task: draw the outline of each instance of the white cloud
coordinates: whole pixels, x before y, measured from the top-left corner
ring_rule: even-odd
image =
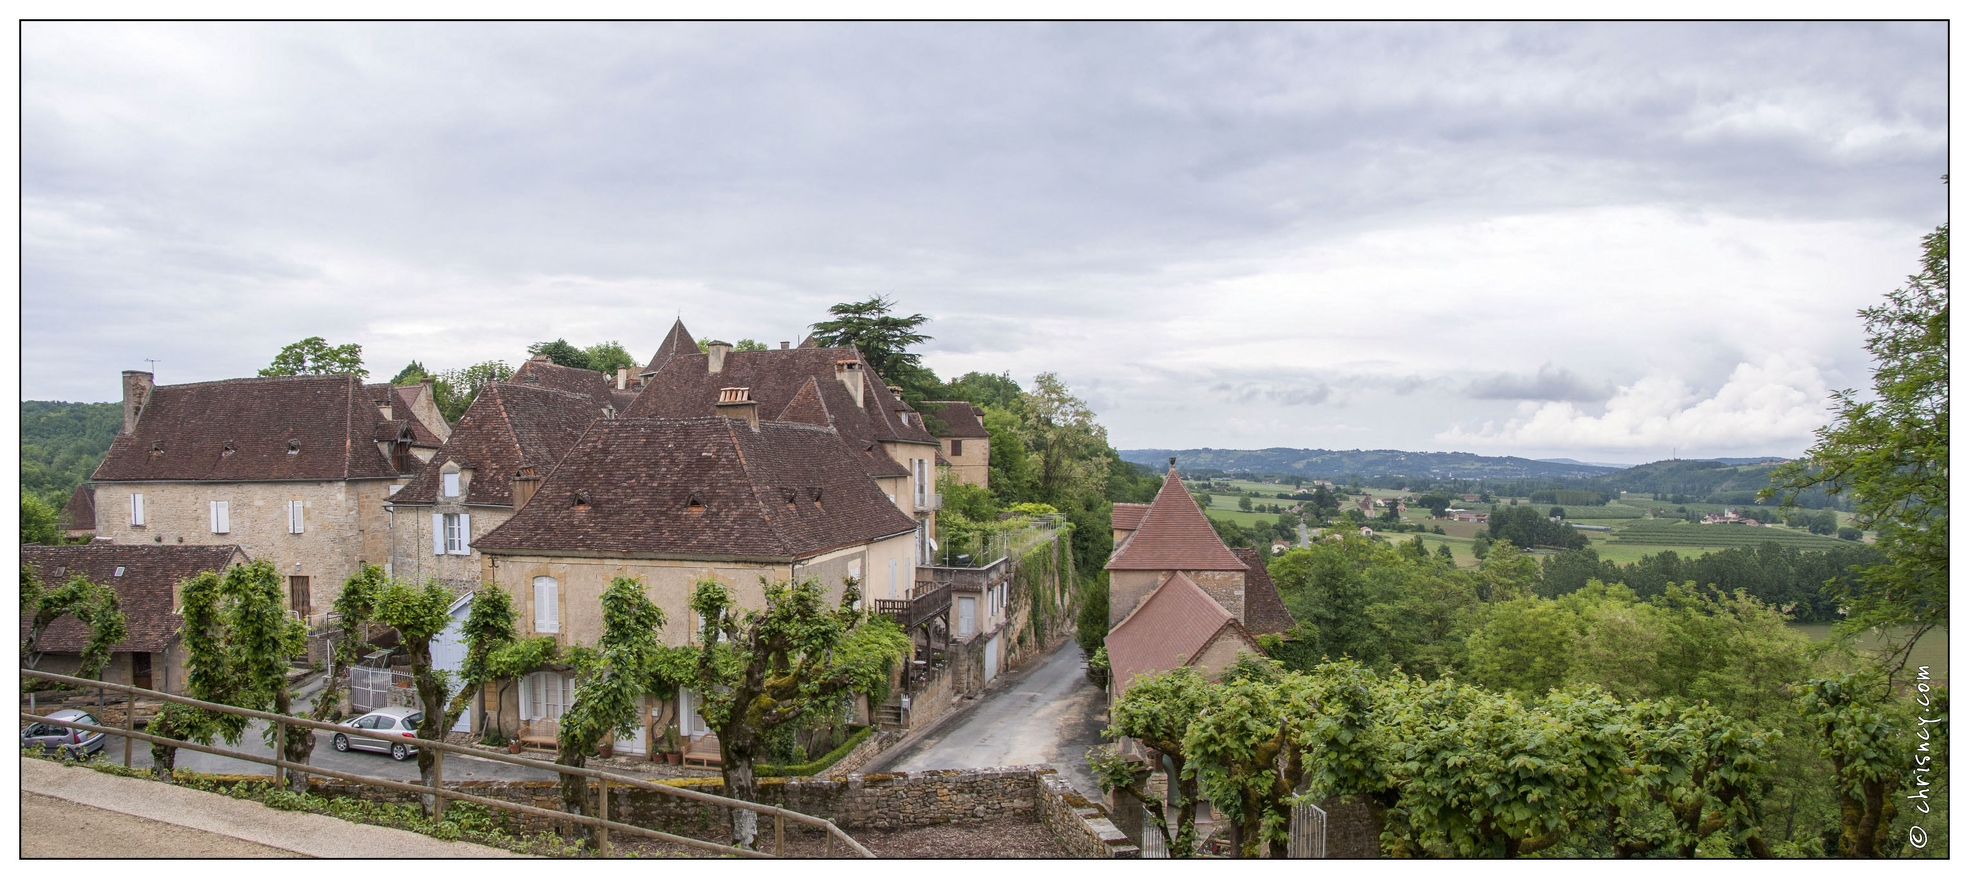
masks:
[[[1774,354],[1759,364],[1740,362],[1722,387],[1704,399],[1680,378],[1656,372],[1618,389],[1599,416],[1587,413],[1571,402],[1523,403],[1519,415],[1498,428],[1490,423],[1468,432],[1459,423],[1436,437],[1439,441],[1516,448],[1569,448],[1602,450],[1682,448],[1737,449],[1781,444],[1790,447],[1826,421],[1828,388],[1817,367]]]

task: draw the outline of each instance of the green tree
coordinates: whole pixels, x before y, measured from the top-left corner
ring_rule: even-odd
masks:
[[[634,369],[641,364],[619,341],[610,340],[589,346],[582,351],[587,362],[587,367],[612,377],[618,369],[626,367]],[[741,347],[737,350],[754,350]],[[747,340],[741,340],[741,345]]]
[[[1023,405],[1024,391],[1017,382],[1010,377],[1009,373],[991,374],[972,371],[945,385],[945,390],[952,399],[968,401],[981,407],[993,407],[1016,413]]]
[[[658,688],[666,650],[658,640],[666,615],[646,596],[640,579],[617,576],[602,596],[603,630],[597,650],[584,653],[572,699],[558,726],[558,764],[580,768],[599,744],[632,735],[641,721],[643,694]],[[586,777],[563,774],[561,784],[565,807],[571,814],[594,815]],[[591,827],[585,836],[595,838]]]
[[[1113,709],[1113,720],[1103,734],[1110,738],[1132,738],[1149,750],[1151,763],[1146,772],[1106,749],[1091,750],[1087,758],[1104,790],[1125,790],[1146,806],[1172,858],[1194,857],[1198,843],[1195,822],[1199,791],[1195,773],[1190,769],[1186,742],[1191,726],[1214,703],[1213,686],[1192,667],[1183,666],[1158,675],[1138,677]],[[1147,777],[1159,768],[1166,773],[1170,794],[1166,799],[1177,807],[1173,831],[1164,798],[1147,794]]]
[[[1086,403],[1072,394],[1064,382],[1055,373],[1041,373],[1035,378],[1033,387],[1025,399],[1025,438],[1037,459],[1034,489],[1040,501],[1057,505],[1074,489],[1101,491],[1107,480],[1107,432],[1095,419],[1095,414]]]
[[[449,608],[455,599],[450,591],[434,579],[417,586],[392,580],[375,593],[372,611],[374,621],[396,630],[400,638],[401,648],[409,657],[413,685],[424,710],[417,729],[417,738],[441,741],[450,727],[445,717],[451,686],[449,672],[436,668],[431,655],[431,643],[450,623]],[[422,749],[417,756],[422,783],[430,784],[438,756],[434,750]],[[436,807],[435,798],[426,795],[423,799],[425,814],[431,814]]]
[[[60,545],[66,542],[58,513],[48,504],[23,490],[21,494],[20,523],[20,538],[22,544]]]
[[[353,343],[330,347],[322,337],[314,336],[286,346],[275,356],[270,366],[259,371],[260,376],[324,375],[343,374],[366,378],[370,372],[362,365],[361,345]]]
[[[1220,683],[1210,689],[1210,701],[1190,724],[1183,742],[1200,794],[1232,820],[1233,849],[1240,858],[1258,857],[1262,846],[1268,857],[1284,857],[1293,795],[1304,775],[1300,729],[1316,712],[1315,692],[1302,675],[1282,672],[1267,660],[1242,656]]]
[[[754,340],[741,338],[734,345],[734,352],[745,352],[764,351],[769,349],[769,346],[764,343]]]
[[[436,377],[427,371],[420,361],[412,360],[395,375],[390,380],[390,384],[396,386],[414,385],[420,383],[425,377]]]
[[[463,415],[477,395],[488,383],[509,381],[514,370],[501,360],[491,360],[440,373],[434,385],[434,394],[441,413],[448,422],[455,422]]]
[[[846,583],[838,608],[827,609],[820,581],[809,577],[793,583],[762,581],[766,607],[756,610],[738,608],[725,584],[708,579],[697,582],[689,604],[702,621],[691,684],[699,704],[698,712],[719,736],[721,768],[728,796],[757,803],[754,765],[770,738],[781,728],[840,710],[843,699],[854,693],[867,694],[871,704],[885,699],[890,672],[910,655],[909,638],[887,618],[870,617],[855,608],[861,597],[856,583]],[[732,844],[752,848],[757,835],[756,812],[732,810]]]
[[[62,616],[72,616],[90,631],[80,656],[76,677],[99,679],[110,659],[115,645],[127,636],[126,618],[120,608],[120,596],[109,586],[95,583],[79,573],[71,575],[62,585],[51,588],[43,585],[35,565],[21,564],[20,569],[20,616],[28,625],[20,646],[20,664],[26,668],[34,668],[42,658],[37,646],[46,629]]]
[[[1815,731],[1820,756],[1832,764],[1840,818],[1838,853],[1844,858],[1887,856],[1888,830],[1898,810],[1898,791],[1914,761],[1912,721],[1894,696],[1883,696],[1884,687],[1857,674],[1811,680],[1798,706]]]
[[[305,652],[306,626],[288,613],[283,578],[270,561],[257,560],[229,567],[222,573],[208,571],[183,581],[181,640],[185,658],[185,695],[202,701],[280,714],[292,714],[287,674],[292,657]],[[236,745],[247,729],[247,717],[212,712],[171,703],[163,706],[149,729],[155,734],[210,744],[216,736]],[[275,742],[275,729],[271,724],[265,733],[269,744],[281,748],[286,759],[305,763],[313,731],[289,726],[285,742]],[[177,748],[153,743],[153,764],[163,778],[171,778]]]
[[[585,369],[592,368],[586,351],[565,341],[565,339],[558,338],[551,341],[534,343],[528,346],[527,350],[530,355],[546,355],[552,363],[566,367]]]
[[[1836,630],[1844,637],[1875,629],[1887,633],[1888,687],[1903,670],[1918,638],[1948,620],[1948,403],[1949,399],[1948,228],[1945,224],[1923,239],[1922,267],[1903,288],[1889,293],[1885,303],[1861,311],[1874,364],[1873,401],[1861,401],[1852,389],[1833,395],[1834,422],[1816,432],[1817,441],[1804,458],[1778,467],[1760,498],[1778,497],[1789,506],[1807,489],[1820,489],[1851,498],[1858,526],[1875,531],[1886,561],[1862,570],[1859,582],[1836,595],[1849,614]]]
[[[910,380],[918,377],[921,356],[907,349],[933,338],[916,331],[930,319],[921,313],[903,317],[891,315],[895,302],[880,295],[868,300],[836,304],[828,309],[833,318],[812,325],[814,341],[824,347],[855,347],[879,376],[889,381],[907,385]]]

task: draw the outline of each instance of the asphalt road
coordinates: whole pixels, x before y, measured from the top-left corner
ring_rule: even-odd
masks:
[[[316,744],[309,763],[330,769],[401,781],[419,780],[416,758],[399,762],[382,753],[361,751],[338,752],[333,749],[329,733],[317,733]],[[557,777],[553,773],[486,760],[467,755],[449,754],[444,761],[445,781],[484,780],[552,780]],[[181,749],[176,758],[176,768],[205,773],[271,775],[271,765]],[[274,751],[266,742],[263,722],[255,721],[252,727],[236,745],[226,745],[221,739],[214,744],[271,758]],[[150,742],[132,741],[132,768],[152,767]],[[121,736],[108,736],[100,759],[121,764],[124,743]]]
[[[884,761],[890,769],[904,771],[1051,764],[1084,795],[1097,801],[1102,797],[1084,757],[1089,747],[1101,743],[1100,732],[1106,723],[1104,695],[1084,674],[1080,649],[1074,641],[1067,640],[1039,666],[985,696],[962,717]]]

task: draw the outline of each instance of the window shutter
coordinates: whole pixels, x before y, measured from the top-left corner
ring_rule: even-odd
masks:
[[[535,590],[535,631],[545,633],[559,633],[558,618],[557,582],[553,577],[536,577],[534,582]]]
[[[533,689],[532,685],[533,675],[527,675],[520,678],[520,690],[518,699],[520,712],[522,721],[534,719],[535,715],[532,705],[532,695]]]
[[[470,554],[470,518],[469,513],[460,514],[460,554]]]
[[[217,534],[229,533],[229,503],[225,501],[211,501],[210,506],[211,532]]]
[[[145,524],[144,505],[145,496],[140,493],[135,493],[131,496],[131,525],[136,526],[141,526]]]
[[[289,502],[290,533],[297,534],[304,533],[304,502],[299,500],[293,500]]]
[[[433,551],[435,555],[443,555],[445,551],[444,523],[442,514],[433,513],[432,518],[432,529]]]

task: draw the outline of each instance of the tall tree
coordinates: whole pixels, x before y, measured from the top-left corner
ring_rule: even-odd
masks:
[[[279,376],[345,374],[365,378],[370,374],[362,364],[361,345],[353,343],[330,347],[321,336],[313,336],[285,346],[274,358],[270,366],[259,371],[259,376]]]
[[[1876,629],[1889,634],[1887,684],[1891,687],[1920,637],[1948,620],[1948,487],[1949,335],[1948,228],[1945,224],[1924,238],[1921,270],[1903,288],[1887,294],[1886,303],[1860,311],[1867,330],[1866,346],[1874,360],[1873,390],[1877,400],[1863,401],[1850,388],[1833,395],[1834,421],[1817,432],[1817,441],[1804,458],[1777,468],[1761,498],[1776,496],[1791,504],[1807,489],[1822,489],[1851,497],[1860,526],[1877,531],[1885,562],[1865,568],[1858,583],[1842,589],[1838,597],[1849,614],[1838,630],[1847,635]]]
[[[20,607],[22,620],[27,622],[28,630],[21,640],[20,661],[23,667],[34,668],[40,659],[39,640],[47,628],[63,616],[72,616],[90,630],[81,654],[77,677],[99,678],[111,657],[114,646],[127,635],[126,619],[120,608],[120,597],[112,587],[94,582],[79,574],[72,575],[62,584],[53,588],[44,587],[35,566],[23,564],[20,568]]]
[[[270,561],[258,560],[227,568],[224,573],[206,572],[182,582],[182,646],[185,652],[185,695],[202,701],[281,714],[292,714],[287,674],[292,656],[305,652],[306,626],[288,613],[283,579]],[[237,744],[247,728],[247,719],[239,715],[216,713],[171,703],[163,707],[149,730],[156,734],[209,744],[216,736]],[[275,729],[270,725],[266,733],[269,744],[282,748],[284,758],[304,763],[313,731],[289,726],[285,742],[275,742]],[[175,763],[176,747],[153,744],[153,763],[167,779]]]
[[[885,297],[877,296],[868,300],[836,304],[828,309],[833,318],[812,325],[813,337],[818,344],[829,347],[855,347],[876,372],[886,380],[906,385],[920,370],[920,355],[906,349],[933,338],[916,331],[930,319],[921,313],[903,317],[891,315],[895,302]]]
[[[656,686],[664,650],[658,636],[666,618],[661,610],[646,596],[639,578],[614,577],[601,599],[603,629],[596,651],[580,651],[577,666],[578,679],[570,705],[559,720],[557,764],[580,768],[599,744],[632,734],[641,720],[641,697]],[[593,814],[586,777],[563,774],[561,781],[564,804],[569,812],[580,815]],[[591,828],[585,838],[595,838]]]
[[[847,583],[838,608],[827,609],[819,580],[808,578],[792,583],[763,581],[765,608],[756,610],[738,608],[725,584],[709,579],[698,582],[689,604],[702,621],[692,684],[701,715],[717,734],[721,752],[721,768],[728,796],[757,802],[754,764],[774,732],[784,726],[839,710],[843,699],[854,693],[867,693],[872,703],[885,698],[891,670],[909,656],[910,642],[905,634],[886,618],[870,617],[856,609],[860,596],[857,583]],[[756,812],[732,810],[732,844],[752,848],[757,834]]]
[[[584,369],[591,369],[590,361],[586,351],[563,340],[558,338],[548,342],[539,342],[529,345],[527,350],[530,355],[546,355],[550,361],[561,366]]]

